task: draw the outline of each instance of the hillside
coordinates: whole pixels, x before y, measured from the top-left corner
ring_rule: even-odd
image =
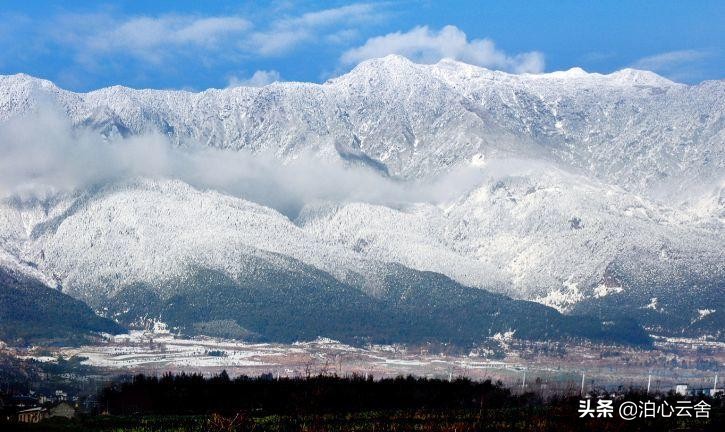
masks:
[[[66,92],[50,82],[22,75],[0,77],[0,137],[13,145],[5,169],[14,174],[0,182],[4,195],[0,205],[0,248],[9,264],[67,293],[124,322],[161,314],[190,329],[215,305],[198,306],[224,291],[226,300],[210,321],[233,320],[245,333],[287,338],[261,305],[280,301],[295,314],[330,314],[328,323],[342,323],[346,317],[374,316],[404,339],[408,327],[384,321],[399,315],[414,328],[436,328],[436,337],[467,339],[478,324],[483,335],[505,329],[484,316],[492,292],[547,305],[567,314],[595,314],[597,323],[637,320],[654,334],[721,337],[725,251],[725,82],[714,81],[692,86],[675,83],[646,71],[626,70],[607,75],[589,74],[579,69],[536,75],[513,75],[446,60],[433,65],[416,65],[398,56],[365,61],[349,73],[322,84],[278,83],[259,88],[241,87],[200,92],[136,90],[116,86],[87,93]],[[301,336],[333,332],[334,327],[294,320]],[[240,315],[227,309],[256,298],[253,315]],[[26,148],[51,155],[28,164]],[[402,304],[385,295],[401,290],[413,304]],[[447,314],[470,318],[459,323],[437,321]],[[505,319],[513,326],[522,310],[513,308]],[[336,337],[355,336],[361,327],[348,328]],[[215,291],[198,274],[213,275]],[[434,299],[442,295],[446,306],[436,308]],[[564,317],[559,330],[569,335]],[[292,274],[305,275],[296,286]]]

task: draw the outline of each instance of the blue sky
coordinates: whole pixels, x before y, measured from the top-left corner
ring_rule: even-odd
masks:
[[[536,72],[560,70],[578,66],[586,70],[606,73],[626,67],[649,69],[680,82],[695,83],[708,79],[723,79],[725,68],[725,1],[711,1],[481,1],[315,2],[166,1],[66,2],[4,0],[0,5],[0,74],[25,73],[53,80],[64,88],[81,91],[117,84],[138,88],[179,88],[196,90],[234,85],[260,85],[277,80],[320,82],[347,71],[363,60],[396,52],[419,62],[434,62],[445,56],[481,66],[513,72]]]

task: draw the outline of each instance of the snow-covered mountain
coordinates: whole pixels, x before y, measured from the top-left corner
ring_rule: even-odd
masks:
[[[65,91],[49,82],[22,75],[0,77],[0,120],[33,110],[38,104],[51,102],[61,107],[75,125],[88,125],[107,135],[139,134],[150,130],[159,131],[181,145],[205,145],[230,149],[270,150],[285,158],[310,149],[324,156],[357,155],[383,165],[391,174],[407,178],[426,175],[447,169],[478,154],[546,158],[637,192],[647,192],[668,180],[682,186],[682,180],[701,183],[721,174],[725,161],[723,117],[725,102],[725,82],[712,80],[695,86],[674,83],[649,72],[626,69],[609,75],[589,74],[579,69],[536,75],[513,75],[446,60],[434,65],[418,65],[396,55],[364,62],[349,73],[321,85],[306,83],[277,83],[260,88],[242,87],[196,93],[181,91],[137,90],[116,86],[82,94]]]
[[[402,268],[444,274],[460,284],[548,304],[564,311],[614,312],[624,305],[654,331],[715,334],[723,327],[725,272],[725,81],[713,81],[691,86],[675,83],[647,71],[625,70],[608,75],[590,74],[579,69],[538,75],[513,75],[446,60],[434,65],[415,64],[395,55],[362,63],[351,72],[324,84],[277,83],[261,88],[240,87],[196,93],[112,87],[82,94],[62,90],[50,82],[22,75],[0,77],[0,121],[8,121],[50,105],[59,108],[75,128],[101,134],[108,140],[159,132],[181,149],[210,147],[275,155],[284,164],[309,155],[322,161],[366,168],[392,184],[418,183],[462,169],[475,172],[476,184],[442,200],[415,199],[394,203],[349,199],[306,202],[299,214],[287,215],[245,197],[162,178],[125,179],[43,197],[7,196],[0,205],[0,265],[26,271],[101,310],[105,302],[132,285],[153,285],[166,296],[201,267],[234,278],[255,278],[261,267],[285,273],[319,271],[376,299],[384,296],[392,275]],[[705,315],[713,324],[703,325],[701,310],[715,311]]]

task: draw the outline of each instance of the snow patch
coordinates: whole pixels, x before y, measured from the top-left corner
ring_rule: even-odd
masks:
[[[619,286],[608,286],[605,284],[601,284],[594,288],[593,292],[595,298],[601,298],[609,295],[618,293],[623,292],[623,288]]]

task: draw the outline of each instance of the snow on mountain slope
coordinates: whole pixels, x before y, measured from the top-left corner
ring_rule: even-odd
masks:
[[[374,281],[376,265],[360,259],[353,252],[326,244],[297,227],[277,211],[250,202],[213,191],[199,191],[179,181],[139,179],[86,192],[60,200],[53,207],[54,211],[23,233],[14,233],[15,238],[7,241],[23,261],[34,263],[38,270],[57,278],[67,292],[82,298],[111,295],[119,288],[136,283],[159,283],[185,277],[192,268],[210,268],[233,276],[255,272],[249,268],[245,257],[257,255],[286,266],[287,260],[275,260],[274,254],[291,257],[332,274],[341,281],[355,282],[357,273],[366,274],[366,281]],[[0,213],[11,220],[13,214],[19,219],[28,218],[39,210],[36,206],[27,205],[19,210],[17,204],[5,202]],[[3,237],[14,235],[6,232]]]
[[[496,123],[508,130],[522,130],[535,141],[546,145],[560,161],[630,190],[657,196],[657,188],[678,186],[685,190],[693,185],[722,179],[725,151],[725,131],[723,113],[725,109],[725,83],[716,80],[695,86],[676,84],[650,72],[627,69],[608,75],[588,74],[579,69],[540,75],[512,75],[463,66],[455,62],[442,62],[432,68],[434,75],[449,83],[478,105],[483,106]]]
[[[155,286],[166,296],[173,296],[180,280],[195,279],[197,269],[209,269],[235,278],[263,282],[269,268],[282,274],[308,272],[299,265],[309,266],[377,297],[398,263],[408,268],[445,274],[462,284],[500,292],[567,310],[585,300],[623,292],[644,305],[651,301],[650,295],[636,297],[640,285],[626,286],[610,276],[612,265],[625,268],[623,276],[664,287],[697,285],[702,281],[723,281],[723,231],[670,208],[658,206],[615,187],[608,187],[538,163],[517,161],[519,168],[507,167],[503,175],[493,169],[480,187],[455,202],[439,206],[423,203],[391,207],[362,203],[309,204],[294,222],[274,210],[218,192],[197,190],[178,180],[138,180],[119,183],[47,201],[4,200],[0,212],[7,222],[0,233],[12,269],[21,269],[98,308],[134,284]],[[716,286],[705,293],[681,291],[676,296],[688,304],[675,306],[680,315],[696,315],[698,309],[718,303],[708,300],[720,289]]]
[[[550,165],[529,161],[509,161],[507,168],[490,170],[484,184],[448,207],[420,204],[400,210],[358,203],[324,209],[307,209],[298,219],[299,225],[318,236],[363,252],[373,259],[402,263],[413,268],[444,273],[466,285],[498,290],[514,296],[535,299],[560,308],[566,308],[586,296],[603,281],[607,267],[618,260],[651,260],[660,271],[647,277],[665,282],[683,266],[694,272],[722,278],[725,274],[721,264],[725,261],[725,236],[721,228],[693,223],[690,215],[649,202],[620,188],[603,185],[556,169]],[[644,257],[641,251],[650,251],[654,256]]]
[[[50,101],[60,106],[75,124],[90,126],[109,136],[137,134],[152,130],[166,134],[179,145],[206,145],[222,148],[272,151],[285,159],[311,150],[323,157],[354,154],[373,164],[383,164],[391,174],[403,177],[421,177],[446,170],[476,154],[547,158],[631,190],[656,196],[660,190],[720,181],[725,164],[725,82],[712,81],[693,86],[677,84],[646,71],[624,70],[609,75],[591,74],[578,70],[537,75],[513,75],[446,60],[434,65],[418,65],[396,55],[360,63],[352,72],[321,85],[304,83],[277,83],[261,88],[241,87],[195,93],[180,91],[136,90],[115,86],[80,95],[60,89],[49,82],[22,75],[0,77],[0,119],[6,119]]]
[[[361,203],[308,205],[294,223],[275,210],[217,192],[196,190],[179,181],[136,180],[44,204],[50,210],[46,218],[38,216],[40,203],[22,205],[6,201],[0,212],[10,223],[4,225],[5,250],[14,251],[20,261],[29,263],[79,297],[94,296],[100,287],[111,291],[130,284],[179,278],[195,267],[211,268],[233,276],[255,272],[246,266],[245,256],[277,254],[287,256],[333,275],[337,279],[374,293],[386,271],[386,263],[400,263],[413,269],[443,273],[463,284],[503,292],[518,298],[535,299],[564,310],[588,295],[602,282],[608,265],[619,260],[643,259],[641,251],[650,251],[658,272],[648,277],[666,279],[681,266],[691,271],[721,277],[725,240],[721,229],[697,225],[678,211],[653,204],[620,189],[604,186],[536,162],[514,161],[502,174],[492,169],[482,186],[447,206],[420,203],[397,208]],[[24,219],[29,227],[20,227]]]
[[[284,164],[305,154],[325,160],[362,165],[394,184],[425,180],[463,167],[480,173],[477,185],[453,198],[385,203],[344,199],[333,202],[309,202],[293,220],[275,210],[239,197],[191,186],[179,180],[133,179],[43,198],[5,197],[0,205],[0,264],[25,269],[81,299],[110,295],[134,283],[160,283],[185,277],[197,267],[254,279],[260,260],[282,271],[297,271],[289,266],[308,266],[376,296],[397,264],[413,269],[442,273],[464,285],[487,289],[569,310],[581,302],[637,292],[637,282],[682,298],[683,314],[695,314],[704,307],[686,288],[698,284],[715,293],[725,280],[725,119],[725,82],[716,81],[690,86],[674,83],[649,72],[626,70],[607,75],[589,74],[579,69],[538,75],[511,75],[446,60],[434,65],[417,65],[395,55],[362,63],[350,73],[322,84],[278,83],[260,88],[237,88],[199,92],[141,90],[113,87],[82,94],[65,91],[49,82],[22,75],[0,77],[0,122],[51,105],[59,107],[76,128],[94,131],[111,140],[151,132],[165,134],[175,145],[187,148],[211,147],[276,155]]]

